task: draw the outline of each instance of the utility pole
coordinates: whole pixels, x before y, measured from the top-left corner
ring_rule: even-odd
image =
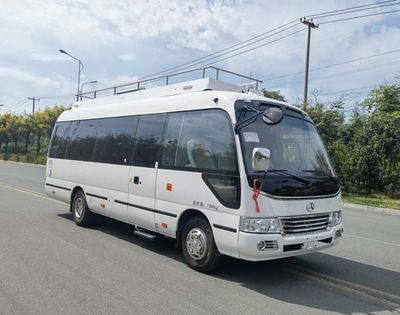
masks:
[[[309,68],[310,48],[311,33],[311,29],[315,29],[319,27],[319,25],[314,23],[312,19],[307,19],[304,17],[300,19],[300,22],[304,24],[308,27],[307,45],[306,56],[305,74],[304,91],[304,106],[305,110],[307,108],[308,96],[308,84]]]
[[[32,100],[32,117],[34,116],[35,110],[35,101],[41,100],[38,98],[32,97],[28,97],[28,100]]]

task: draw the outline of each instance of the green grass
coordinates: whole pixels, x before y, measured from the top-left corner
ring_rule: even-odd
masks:
[[[364,205],[377,207],[384,208],[390,208],[400,210],[400,198],[391,198],[387,196],[379,194],[361,195],[363,194],[343,194],[343,201],[346,203],[350,203]]]
[[[6,157],[4,154],[0,154],[0,160],[5,160],[19,162],[31,163],[36,164],[40,164],[45,165],[47,156],[45,155],[41,155],[37,156],[34,154],[26,154],[28,155],[20,154],[10,154]]]

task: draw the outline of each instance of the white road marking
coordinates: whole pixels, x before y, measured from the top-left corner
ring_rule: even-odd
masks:
[[[384,244],[392,246],[400,247],[400,244],[393,243],[380,240],[373,239],[356,235],[354,235],[346,233],[346,234],[343,235],[346,236],[355,238],[370,241]]]
[[[20,192],[27,194],[43,199],[59,203],[65,205],[66,203],[53,199],[48,197],[44,194],[36,192],[26,189],[16,186],[9,184],[4,183],[0,183],[0,187]]]

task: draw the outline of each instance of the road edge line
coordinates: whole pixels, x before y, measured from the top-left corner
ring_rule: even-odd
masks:
[[[331,276],[311,270],[306,269],[298,267],[289,269],[292,272],[315,280],[327,282],[340,289],[349,290],[353,291],[359,295],[382,304],[383,303],[389,304],[395,311],[400,311],[400,296],[395,295],[391,293],[379,290],[369,287]]]
[[[10,163],[15,164],[27,165],[32,166],[45,168],[46,166],[47,165],[39,164],[29,163],[25,162],[21,162],[6,160],[1,160],[0,158],[0,162]]]
[[[43,194],[33,191],[16,186],[12,185],[2,182],[0,182],[0,187],[20,192],[34,196],[38,198],[55,202],[65,205],[69,205],[67,203],[54,199],[47,197],[47,195]]]
[[[343,207],[345,207],[356,210],[367,211],[378,213],[381,213],[393,215],[400,215],[400,210],[393,209],[389,208],[385,208],[375,207],[364,205],[349,203],[343,203]]]

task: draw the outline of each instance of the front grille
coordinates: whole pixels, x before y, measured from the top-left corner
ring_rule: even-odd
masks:
[[[322,231],[327,230],[329,223],[329,213],[322,214],[318,214],[306,216],[286,217],[281,218],[282,223],[283,227],[284,233],[288,235],[291,234],[302,234],[313,233]]]

